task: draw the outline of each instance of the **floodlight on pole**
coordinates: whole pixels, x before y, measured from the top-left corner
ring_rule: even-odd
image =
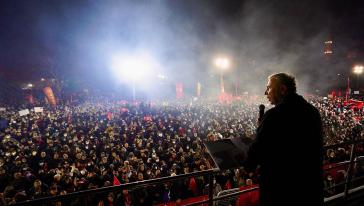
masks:
[[[215,59],[215,63],[214,61],[216,67],[219,68],[220,72],[220,87],[222,95],[224,93],[225,93],[224,85],[223,72],[225,70],[229,68],[230,64],[230,60],[228,58],[224,57],[219,57]]]
[[[360,89],[359,86],[359,78],[360,74],[362,74],[364,70],[364,66],[362,65],[355,65],[353,68],[353,73],[357,75],[357,86],[358,90]]]
[[[117,55],[112,58],[112,66],[111,66],[114,74],[117,78],[117,79],[125,81],[126,80],[130,82],[130,80],[132,85],[133,101],[137,100],[136,99],[136,84],[141,81],[142,81],[150,75],[152,69],[156,63],[155,62],[150,56],[146,55],[132,55],[134,56],[126,55]]]

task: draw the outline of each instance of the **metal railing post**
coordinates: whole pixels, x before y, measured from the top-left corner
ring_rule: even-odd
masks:
[[[354,160],[355,147],[356,143],[354,141],[351,148],[350,159],[350,161],[349,166],[347,171],[347,175],[345,183],[344,196],[344,201],[346,201],[348,197],[348,192],[349,190],[352,177],[352,173]]]
[[[213,187],[214,189],[213,181],[214,175],[212,174],[215,174],[211,172],[210,174],[209,172],[209,206],[213,206]]]

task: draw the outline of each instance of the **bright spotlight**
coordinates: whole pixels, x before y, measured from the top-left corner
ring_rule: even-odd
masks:
[[[162,74],[158,74],[157,76],[158,78],[163,80],[167,78],[166,76]]]
[[[28,86],[28,88],[32,88],[33,86],[34,85],[30,83],[26,86]]]
[[[352,71],[356,74],[360,74],[363,73],[364,67],[361,65],[355,65],[353,69],[355,69]]]
[[[114,56],[112,59],[112,69],[114,73],[117,77],[118,79],[127,80],[132,80],[133,82],[142,80],[149,75],[153,69],[154,65],[154,61],[151,57],[147,55],[137,56],[126,56],[119,55],[121,56]]]
[[[228,59],[224,57],[218,57],[220,58],[216,58],[215,61],[215,65],[219,68],[223,70],[227,69],[230,65],[230,63],[229,59]]]

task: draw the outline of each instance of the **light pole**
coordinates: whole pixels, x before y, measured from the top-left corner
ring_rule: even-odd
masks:
[[[360,90],[359,85],[359,77],[362,72],[363,74],[364,67],[361,65],[356,65],[353,67],[353,71],[357,76],[357,89]]]
[[[215,59],[215,65],[219,68],[220,72],[220,88],[221,94],[224,94],[225,93],[224,84],[223,74],[224,70],[228,69],[230,65],[230,62],[228,58],[224,57],[220,57]]]

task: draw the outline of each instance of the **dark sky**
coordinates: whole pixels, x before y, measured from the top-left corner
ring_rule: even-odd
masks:
[[[0,74],[3,80],[23,82],[46,77],[56,77],[60,79],[78,78],[85,81],[106,84],[113,82],[112,73],[108,72],[110,65],[110,56],[118,52],[134,52],[147,50],[161,63],[163,72],[169,76],[171,81],[181,81],[188,85],[200,81],[206,85],[213,84],[218,74],[212,63],[216,55],[225,55],[232,59],[232,69],[225,75],[228,83],[238,82],[246,90],[253,90],[258,86],[263,85],[268,74],[278,71],[285,71],[296,74],[303,88],[326,88],[336,83],[336,73],[350,74],[350,65],[363,59],[364,45],[364,2],[359,0],[352,1],[332,0],[317,1],[273,0],[260,1],[256,0],[237,1],[215,0],[206,1],[198,0],[156,0],[152,1],[92,0],[83,1],[71,0],[29,0],[25,1],[10,0],[0,2]],[[329,37],[334,41],[334,55],[327,61],[323,55],[324,43]]]

